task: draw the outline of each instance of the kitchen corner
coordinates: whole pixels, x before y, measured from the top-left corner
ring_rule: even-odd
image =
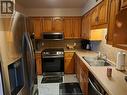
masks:
[[[109,95],[126,95],[127,91],[126,88],[127,90],[127,82],[125,81],[125,77],[127,73],[126,71],[123,72],[116,70],[115,66],[91,66],[81,57],[85,56],[94,57],[92,56],[97,56],[97,53],[89,51],[76,51],[76,55],[80,57],[79,58],[84,62],[84,65],[86,65],[90,71],[95,77],[97,80],[106,91]],[[112,75],[109,79],[109,77],[107,77],[107,68],[112,68]]]

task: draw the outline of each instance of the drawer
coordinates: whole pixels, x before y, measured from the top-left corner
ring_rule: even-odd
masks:
[[[41,58],[41,54],[37,53],[35,55],[36,58]]]

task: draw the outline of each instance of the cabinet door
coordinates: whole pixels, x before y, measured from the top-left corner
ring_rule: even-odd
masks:
[[[81,32],[81,18],[80,17],[76,17],[72,19],[72,26],[73,38],[80,38]]]
[[[42,29],[42,19],[40,18],[31,18],[31,21],[33,32],[35,35],[35,39],[41,39]]]
[[[127,0],[121,0],[122,2],[122,6],[120,7],[125,8],[127,7]]]
[[[72,28],[72,18],[64,18],[64,35],[65,39],[69,39],[73,37]]]
[[[38,75],[42,75],[42,62],[41,57],[41,53],[37,53],[39,54],[36,54],[36,67],[37,73]]]
[[[81,69],[80,64],[80,60],[78,56],[76,54],[76,59],[75,60],[76,66],[75,64],[76,68],[75,66],[76,70],[76,75],[78,80],[80,81],[80,67]]]
[[[97,6],[98,8],[98,24],[106,24],[108,20],[108,8],[109,0],[105,0],[103,1]],[[114,6],[113,5],[113,7],[114,7]]]
[[[82,68],[80,70],[80,85],[83,95],[88,95],[88,77]]]
[[[30,34],[31,36],[33,32],[33,28],[32,21],[31,19],[33,18],[27,17],[26,20],[26,24],[27,32],[31,33]]]
[[[86,17],[85,14],[82,18],[82,27],[81,38],[84,39],[85,39],[85,35],[86,25]]]
[[[50,17],[46,17],[44,18],[43,19],[43,32],[52,32],[53,31],[52,27],[53,29],[53,19]]]
[[[89,39],[91,27],[91,22],[90,24],[91,17],[90,13],[87,13],[87,14],[83,16],[82,29],[82,38],[85,39]]]
[[[65,56],[64,63],[65,61],[64,66],[64,73],[67,74],[74,74],[74,53],[68,53],[70,52],[66,53],[65,52]]]
[[[110,0],[110,5],[109,9],[110,7],[109,15],[110,13],[109,17],[108,28],[107,39],[107,43],[112,45],[113,43],[113,35],[115,23],[116,15],[118,13],[120,4],[120,0]],[[112,6],[113,6],[113,7],[112,8]]]
[[[82,61],[80,59],[80,67],[81,65],[80,72],[80,86],[83,93],[83,95],[88,95],[88,69]]]
[[[96,6],[91,12],[91,26],[94,26],[98,24],[98,19],[99,21],[98,16],[98,8]]]
[[[53,30],[56,32],[63,32],[63,18],[61,17],[54,17],[53,20]]]

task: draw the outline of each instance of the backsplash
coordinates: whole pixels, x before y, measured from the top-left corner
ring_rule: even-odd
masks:
[[[99,51],[106,54],[109,60],[110,60],[116,63],[117,56],[117,52],[122,51],[126,53],[126,67],[127,65],[127,51],[113,47],[110,45],[106,44],[105,36],[107,35],[107,29],[102,30],[104,31],[103,38],[104,39],[100,42],[92,42],[93,48],[94,46],[93,50],[98,51]]]
[[[38,41],[38,42],[37,46],[38,50],[48,48],[59,48],[57,47],[67,49],[67,45],[74,46],[72,45],[76,44],[75,49],[79,49],[81,47],[80,42],[80,40],[65,40],[61,41]]]

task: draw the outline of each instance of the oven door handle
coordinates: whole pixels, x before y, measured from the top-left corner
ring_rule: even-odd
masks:
[[[43,58],[64,58],[64,56],[43,56]]]
[[[90,79],[88,79],[88,80],[92,87],[96,92],[98,95],[104,95],[99,91],[98,91],[96,87],[94,85]]]

